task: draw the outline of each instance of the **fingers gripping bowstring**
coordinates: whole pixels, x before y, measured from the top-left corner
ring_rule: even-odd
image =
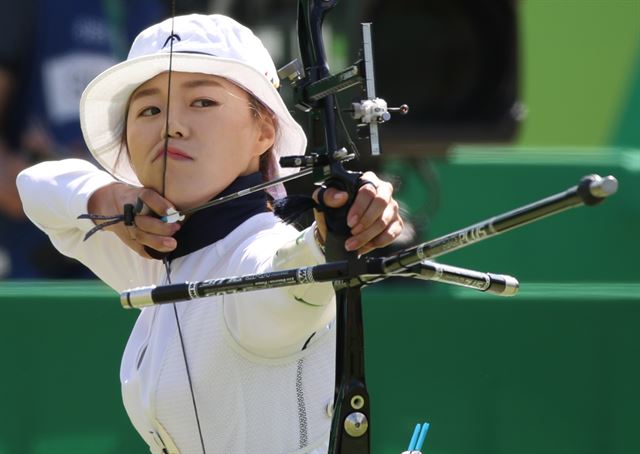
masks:
[[[175,38],[174,30],[175,10],[175,0],[171,0],[171,30],[169,39],[170,45],[168,78],[167,97],[165,119],[165,134],[164,139],[163,162],[162,190],[160,195],[165,196],[166,188],[167,165],[168,153],[168,145],[170,134],[169,112],[171,95],[171,88],[173,53],[173,45]],[[182,353],[194,411],[199,438],[203,454],[206,454],[205,446],[195,396],[191,374],[187,357],[184,339],[176,305],[176,303],[173,303],[173,310],[180,342]],[[166,272],[168,284],[171,284],[171,265],[166,255],[163,262]]]

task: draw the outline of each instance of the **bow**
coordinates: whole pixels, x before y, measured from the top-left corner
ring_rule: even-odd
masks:
[[[293,82],[296,106],[310,116],[310,154],[281,160],[281,165],[304,168],[296,176],[312,173],[316,183],[348,192],[348,204],[336,210],[325,206],[320,195],[320,205],[325,214],[327,227],[326,248],[327,266],[273,273],[273,282],[265,282],[261,275],[204,282],[216,288],[226,288],[229,292],[321,281],[333,281],[336,295],[337,315],[337,338],[334,401],[329,450],[331,454],[366,454],[370,452],[370,403],[365,378],[363,325],[360,287],[393,274],[424,275],[450,276],[451,281],[461,283],[473,273],[431,264],[425,260],[573,206],[597,203],[615,191],[617,184],[613,178],[589,177],[579,187],[506,215],[401,252],[395,256],[377,261],[358,258],[357,253],[344,251],[344,243],[351,233],[346,220],[348,211],[360,187],[364,184],[361,173],[344,170],[343,162],[354,156],[338,145],[337,119],[341,116],[335,93],[358,84],[366,84],[367,99],[352,104],[352,115],[361,122],[360,129],[366,129],[372,141],[372,154],[378,154],[377,125],[389,119],[389,111],[407,112],[407,106],[390,110],[384,101],[375,97],[370,27],[363,23],[364,56],[362,60],[336,75],[330,75],[322,37],[322,25],[326,14],[337,5],[338,0],[298,0],[298,36],[301,62],[288,65],[279,72]],[[173,304],[175,318],[184,360],[202,452],[206,453],[179,317],[174,301],[213,295],[200,283],[186,284],[188,297],[175,295],[178,284],[163,290]],[[493,285],[499,288],[498,292],[515,293],[518,284],[503,278],[476,276],[478,282],[486,281],[485,291]],[[224,198],[220,198],[198,208],[219,204],[283,181],[275,180]],[[171,84],[171,58],[174,41],[170,39],[170,50],[166,126],[169,131],[169,103]],[[132,302],[137,297],[135,290],[126,292],[123,301],[130,307],[140,307]],[[186,213],[169,213],[165,220],[173,223]],[[164,257],[167,279],[171,285],[171,270],[168,260]],[[165,141],[164,165],[166,170],[168,132]],[[172,13],[176,1],[172,0]]]
[[[360,187],[369,182],[362,179],[362,173],[345,170],[342,163],[353,156],[338,145],[337,119],[344,126],[336,93],[359,84],[365,90],[366,98],[351,105],[350,111],[354,119],[359,120],[359,136],[370,137],[371,153],[377,156],[380,152],[378,137],[378,125],[390,119],[390,112],[408,113],[408,107],[388,108],[385,101],[376,97],[373,73],[373,54],[371,44],[371,24],[362,24],[362,48],[361,59],[353,65],[334,75],[330,73],[323,41],[322,28],[325,15],[337,5],[338,0],[298,0],[297,30],[301,62],[293,61],[279,72],[293,82],[296,106],[310,116],[310,140],[313,150],[319,150],[314,160],[323,163],[314,167],[315,182],[348,193],[348,202],[339,209],[324,208],[327,229],[326,248],[327,263],[344,263],[344,281],[335,283],[337,312],[337,343],[336,348],[334,405],[329,447],[329,453],[367,454],[370,450],[370,404],[365,378],[364,353],[364,334],[362,313],[361,288],[365,282],[358,277],[377,267],[373,262],[359,259],[356,252],[347,252],[343,246],[350,235],[350,229],[347,224],[347,215]],[[355,145],[349,140],[355,153]]]
[[[345,251],[344,244],[350,233],[346,220],[348,210],[362,182],[360,173],[346,171],[342,165],[345,152],[338,149],[336,119],[337,109],[335,79],[331,80],[322,35],[322,25],[326,14],[337,5],[337,0],[298,0],[298,38],[304,75],[299,71],[295,78],[296,105],[302,107],[312,118],[310,131],[323,130],[324,146],[319,147],[321,157],[326,159],[327,165],[316,169],[314,176],[316,181],[348,193],[348,203],[340,209],[325,208],[327,229],[326,256],[328,262],[343,260],[348,264],[347,274],[357,273],[357,253]],[[370,412],[369,397],[365,380],[363,327],[360,285],[336,290],[337,319],[336,324],[337,341],[336,348],[334,405],[329,446],[329,453],[368,453],[370,449]],[[313,135],[310,142],[318,144],[319,138]]]

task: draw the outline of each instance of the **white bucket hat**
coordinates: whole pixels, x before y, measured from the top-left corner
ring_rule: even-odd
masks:
[[[192,15],[174,17],[172,38],[172,19],[168,19],[141,32],[136,38],[129,53],[127,60],[108,69],[91,81],[83,93],[80,102],[80,120],[84,139],[93,156],[107,171],[120,180],[135,185],[141,185],[130,164],[125,152],[119,160],[127,105],[134,90],[149,79],[169,70],[169,56],[173,40],[172,71],[202,73],[224,77],[251,93],[271,110],[276,116],[279,130],[273,148],[276,159],[283,156],[304,154],[307,140],[303,130],[292,117],[277,90],[279,82],[275,66],[266,48],[250,29],[223,15]],[[276,162],[281,175],[291,173],[291,169],[280,169]]]

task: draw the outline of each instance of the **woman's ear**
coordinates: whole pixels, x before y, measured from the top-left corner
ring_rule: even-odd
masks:
[[[261,155],[271,148],[275,142],[276,134],[276,127],[274,118],[270,115],[264,115],[260,118],[258,126],[259,127],[258,144],[258,154]]]

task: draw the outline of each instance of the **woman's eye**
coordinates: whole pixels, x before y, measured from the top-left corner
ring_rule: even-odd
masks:
[[[139,114],[139,116],[150,116],[157,115],[160,111],[161,110],[157,107],[153,106],[143,109]]]
[[[191,104],[195,107],[207,107],[214,106],[218,104],[216,101],[209,99],[197,99]]]

